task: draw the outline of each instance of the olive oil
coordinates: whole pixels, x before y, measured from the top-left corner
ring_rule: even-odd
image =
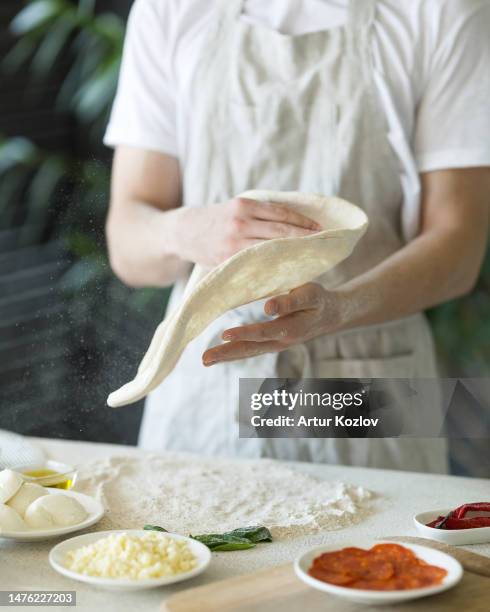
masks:
[[[48,476],[58,475],[59,473],[53,470],[47,469],[39,469],[35,470],[27,470],[23,472],[25,475],[30,477],[37,478],[42,478]]]
[[[43,478],[57,476],[63,477],[60,473],[50,469],[46,469],[42,468],[44,469],[27,470],[22,473],[32,478]],[[68,490],[72,487],[72,479],[71,479],[61,481],[54,484],[49,484],[50,487]]]

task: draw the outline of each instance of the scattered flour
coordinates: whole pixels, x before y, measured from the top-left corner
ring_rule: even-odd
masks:
[[[165,455],[149,455],[144,458],[115,457],[88,464],[80,470],[75,489],[97,497],[104,503],[107,512],[96,529],[141,528],[146,524],[160,525],[171,531],[187,534],[223,531],[242,526],[258,524],[267,526],[276,538],[286,538],[342,528],[360,521],[370,512],[370,502],[374,495],[362,487],[324,481],[271,460],[240,461],[221,458],[201,458],[181,453],[169,453]]]

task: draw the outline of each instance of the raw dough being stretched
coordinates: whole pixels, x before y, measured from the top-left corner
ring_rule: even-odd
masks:
[[[181,303],[157,328],[149,348],[140,365],[136,378],[108,396],[108,406],[117,407],[138,401],[159,385],[170,373],[176,365],[185,347],[211,323],[227,311],[257,300],[281,294],[317,278],[348,257],[367,228],[368,220],[364,212],[356,206],[339,198],[295,192],[282,192],[261,190],[242,192],[241,197],[263,202],[281,203],[319,223],[323,229],[309,236],[273,239],[264,241],[240,251],[210,271],[196,265],[190,277]]]

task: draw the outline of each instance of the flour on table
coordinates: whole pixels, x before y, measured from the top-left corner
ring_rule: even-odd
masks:
[[[96,529],[142,528],[146,524],[160,525],[170,531],[186,534],[220,532],[248,525],[263,525],[268,527],[276,538],[294,537],[322,531],[339,529],[361,521],[369,512],[373,494],[362,487],[338,482],[328,482],[282,465],[274,460],[239,461],[221,458],[203,458],[181,453],[169,453],[165,455],[149,455],[144,458],[116,457],[91,463],[81,469],[76,484],[76,490],[100,498],[106,509],[106,514]]]

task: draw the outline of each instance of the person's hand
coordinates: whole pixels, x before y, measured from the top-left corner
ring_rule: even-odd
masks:
[[[209,206],[183,209],[181,215],[179,243],[181,243],[181,257],[210,268],[221,263],[239,251],[256,243],[273,238],[301,237],[310,235],[321,230],[321,226],[314,221],[294,211],[283,204],[258,202],[254,200],[243,198],[236,198],[227,202]]]
[[[222,335],[225,343],[207,350],[203,355],[203,365],[208,366],[225,361],[230,361],[247,358],[270,352],[280,352],[296,344],[300,344],[320,335],[337,331],[341,325],[341,299],[335,291],[328,291],[316,283],[308,283],[283,295],[272,298],[265,303],[264,310],[267,315],[278,315],[274,320],[227,329]]]

